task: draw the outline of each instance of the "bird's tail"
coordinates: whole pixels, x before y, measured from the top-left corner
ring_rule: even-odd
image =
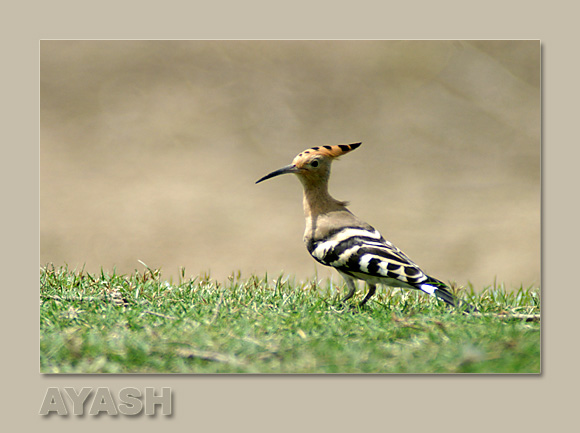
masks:
[[[449,291],[449,287],[444,283],[434,278],[430,277],[429,276],[429,280],[421,285],[421,289],[436,296],[442,300],[449,305],[456,307],[460,307],[464,311],[469,313],[478,312],[477,308],[468,303],[459,300]]]
[[[453,295],[452,293],[447,290],[448,289],[440,286],[435,289],[434,294],[436,296],[441,299],[446,303],[454,307],[458,306],[457,305],[457,300]]]

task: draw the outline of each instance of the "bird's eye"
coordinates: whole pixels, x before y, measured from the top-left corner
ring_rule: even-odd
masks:
[[[315,167],[318,167],[319,163],[318,160],[314,160],[310,163],[311,167],[317,168]]]

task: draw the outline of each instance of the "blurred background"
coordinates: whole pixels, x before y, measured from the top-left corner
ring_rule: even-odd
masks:
[[[122,274],[144,269],[139,260],[162,271],[162,277],[176,279],[183,266],[188,277],[206,272],[219,281],[240,270],[243,279],[254,273],[276,277],[282,272],[301,280],[330,277],[342,283],[335,271],[317,264],[309,255],[302,240],[304,227],[301,184],[291,175],[254,185],[256,179],[291,162],[294,156],[308,147],[363,141],[363,146],[334,163],[329,190],[336,199],[349,201],[351,211],[375,227],[430,274],[442,280],[483,287],[497,281],[515,287],[540,284],[541,127],[540,41],[41,41],[40,46],[40,266],[50,262],[92,272],[115,269]]]

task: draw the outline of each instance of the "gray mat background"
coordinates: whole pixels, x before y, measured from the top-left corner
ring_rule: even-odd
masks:
[[[2,374],[4,388],[0,402],[5,411],[4,424],[14,429],[41,429],[45,431],[122,431],[133,425],[144,431],[157,431],[160,427],[210,431],[236,430],[247,431],[294,431],[305,427],[337,431],[389,428],[444,431],[459,431],[522,430],[529,432],[545,432],[556,424],[574,425],[578,348],[574,338],[578,289],[570,282],[577,258],[576,250],[578,203],[570,198],[577,183],[577,112],[574,95],[578,91],[576,47],[577,6],[562,3],[498,2],[475,4],[454,1],[409,3],[396,6],[360,1],[355,7],[332,3],[275,5],[265,2],[206,5],[201,14],[198,4],[182,7],[170,2],[159,8],[144,8],[142,2],[83,4],[58,0],[48,3],[10,5],[10,17],[4,25],[8,36],[1,41],[7,64],[3,81],[5,125],[3,187],[6,204],[2,217],[5,246],[2,250],[4,268],[2,331],[5,345]],[[543,372],[541,376],[376,376],[320,377],[72,376],[46,376],[38,374],[38,272],[40,241],[39,216],[39,38],[185,38],[538,38],[542,39],[543,71],[542,233],[543,303]],[[37,415],[42,400],[49,386],[65,387],[108,386],[115,390],[128,386],[172,386],[175,396],[175,415],[171,418],[43,418]],[[441,407],[448,409],[442,417]]]

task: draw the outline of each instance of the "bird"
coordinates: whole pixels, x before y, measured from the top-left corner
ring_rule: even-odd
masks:
[[[457,307],[459,303],[446,284],[426,273],[403,252],[380,234],[374,227],[358,218],[347,208],[348,202],[336,200],[329,194],[328,187],[332,162],[339,157],[359,148],[363,142],[358,143],[316,146],[299,153],[290,164],[268,174],[257,180],[256,184],[284,174],[295,174],[303,185],[303,206],[306,223],[304,239],[308,252],[320,264],[335,268],[344,279],[348,290],[341,302],[343,303],[352,298],[357,289],[356,280],[364,280],[368,286],[368,292],[358,306],[363,306],[374,296],[378,283],[385,286],[419,290],[440,299],[450,306]],[[464,303],[465,311],[476,311],[475,307]]]

